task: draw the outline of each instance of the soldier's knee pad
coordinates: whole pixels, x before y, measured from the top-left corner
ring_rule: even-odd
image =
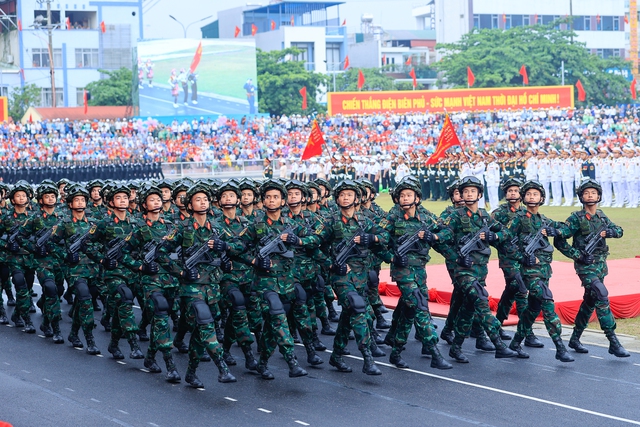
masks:
[[[489,295],[485,288],[479,283],[480,282],[476,280],[471,283],[471,287],[476,290],[479,299],[488,301],[488,297]]]
[[[120,296],[120,302],[124,304],[131,305],[133,305],[133,302],[134,296],[131,290],[126,284],[122,283],[117,288],[117,292]]]
[[[204,301],[200,300],[194,300],[191,304],[195,314],[195,320],[198,325],[205,325],[210,324],[214,322],[214,320],[209,307]]]
[[[295,282],[294,287],[296,298],[296,304],[302,305],[306,303],[307,301],[307,296],[306,292],[300,283],[296,283]]]
[[[245,297],[239,289],[235,288],[231,288],[227,294],[231,302],[232,306],[235,310],[246,310],[246,304]]]
[[[608,291],[602,281],[598,280],[594,280],[590,285],[592,289],[596,295],[598,301],[605,302],[609,302],[608,295]]]
[[[539,299],[530,295],[528,299],[528,307],[532,312],[539,313],[542,307],[541,308],[541,303]]]
[[[316,283],[315,292],[318,293],[322,293],[325,291],[326,285],[325,279],[324,279],[322,275],[318,274],[317,276]]]
[[[80,301],[84,301],[89,300],[92,298],[87,281],[84,279],[80,279],[76,281],[75,286],[75,290],[77,298]]]
[[[378,272],[374,270],[369,270],[368,275],[368,279],[367,286],[371,289],[377,289],[380,283],[379,278]]]
[[[356,291],[352,291],[347,293],[347,298],[349,302],[351,311],[356,314],[361,314],[366,313],[367,309],[367,305],[365,301],[362,296],[360,296]]]
[[[27,288],[27,284],[25,278],[24,272],[23,272],[19,270],[16,270],[12,272],[12,280],[16,290],[25,289]]]
[[[153,303],[154,307],[154,314],[158,316],[168,316],[168,314],[170,307],[169,303],[162,293],[158,292],[153,292],[150,297]]]
[[[53,279],[45,279],[43,282],[42,286],[43,292],[46,298],[47,297],[52,298],[57,296],[58,292],[57,288]]]
[[[428,306],[428,302],[427,299],[420,290],[421,289],[415,289],[412,293],[412,294],[416,301],[416,308],[422,311],[427,311],[429,310]]]
[[[267,291],[263,293],[263,297],[267,304],[269,308],[269,315],[281,315],[286,313],[285,309],[281,300],[279,296],[276,292],[272,291]]]
[[[553,300],[553,295],[548,285],[548,284],[541,280],[537,282],[542,291],[542,299],[547,300]]]

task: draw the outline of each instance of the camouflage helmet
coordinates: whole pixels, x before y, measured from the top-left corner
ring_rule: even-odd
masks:
[[[315,180],[315,183],[319,186],[324,187],[326,190],[326,195],[328,198],[332,191],[332,187],[330,183],[325,179],[321,178],[319,178]]]
[[[459,190],[459,185],[460,181],[458,180],[456,180],[450,184],[446,189],[449,199],[452,199],[456,190],[460,191]]]
[[[22,180],[20,180],[13,186],[9,192],[8,197],[11,201],[12,200],[17,192],[21,191],[25,192],[25,194],[29,199],[33,197],[33,191],[31,187],[26,181]]]
[[[57,186],[48,183],[44,183],[39,186],[38,187],[36,191],[36,199],[39,200],[46,194],[55,194],[56,198],[59,196],[59,192]]]
[[[577,189],[577,194],[580,202],[584,204],[582,196],[585,190],[589,188],[594,188],[597,192],[599,197],[597,202],[600,202],[602,195],[602,187],[598,182],[591,178],[587,178],[581,182]]]
[[[319,186],[316,182],[312,181],[306,184],[309,191],[308,192],[308,196],[309,202],[319,202],[319,198],[321,193],[321,190]],[[313,189],[315,190],[317,194],[317,198],[313,200],[313,196],[311,190]]]
[[[543,204],[546,197],[546,193],[544,188],[540,182],[532,180],[529,180],[523,184],[520,188],[520,195],[523,200],[527,191],[530,189],[535,189],[539,191],[541,195],[541,200],[539,204]]]
[[[484,187],[482,183],[479,179],[474,176],[467,176],[463,178],[462,178],[459,183],[458,188],[461,194],[463,192],[464,188],[470,187],[474,187],[478,189],[479,194],[482,195],[484,190]]]
[[[111,187],[109,192],[106,196],[106,197],[108,201],[112,200],[115,195],[120,193],[124,193],[125,194],[129,197],[131,197],[131,192],[130,188],[126,185],[122,184],[117,184],[112,187]]]
[[[338,183],[333,190],[333,194],[334,200],[337,200],[339,195],[342,191],[349,190],[353,190],[358,198],[360,194],[360,190],[358,184],[352,180],[348,179],[347,180],[343,180]]]
[[[85,188],[79,185],[71,185],[68,190],[66,194],[66,201],[68,204],[72,203],[73,199],[78,196],[80,196],[84,197],[86,202],[88,203],[89,199],[89,194]]]
[[[141,210],[145,212],[148,211],[144,205],[146,202],[146,200],[149,196],[154,194],[160,197],[161,201],[163,196],[162,194],[162,190],[156,186],[150,185],[152,186],[143,186],[139,191],[138,195],[137,195]]]
[[[396,204],[398,203],[400,194],[405,189],[413,190],[418,198],[422,199],[422,195],[421,186],[413,180],[409,179],[403,179],[396,185],[392,192],[392,198]]]
[[[242,194],[239,186],[239,182],[235,179],[231,179],[223,183],[217,187],[217,199],[219,199],[225,191],[231,191],[235,193],[238,198],[240,198]]]
[[[280,191],[282,195],[282,198],[286,200],[288,196],[288,192],[285,186],[279,180],[273,179],[269,179],[262,183],[260,190],[260,195],[263,200],[265,195],[268,190],[272,190],[274,189]]]
[[[86,188],[90,193],[92,190],[92,189],[97,187],[101,188],[104,186],[104,182],[102,180],[98,179],[96,179],[89,181],[87,184]]]
[[[510,178],[503,182],[501,186],[501,188],[502,192],[506,194],[507,190],[511,187],[516,186],[519,188],[521,188],[523,184],[523,181],[517,178]]]
[[[208,198],[209,197],[211,196],[209,188],[204,184],[202,183],[197,183],[193,185],[188,189],[186,194],[184,203],[188,206],[191,200],[195,194],[202,193],[206,194]]]
[[[185,192],[189,189],[191,185],[193,185],[192,181],[181,180],[177,182],[176,182],[173,189],[172,194],[172,198],[175,202],[176,201],[179,193],[185,191]]]

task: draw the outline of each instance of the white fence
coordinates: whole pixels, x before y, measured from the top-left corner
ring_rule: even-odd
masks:
[[[241,160],[233,161],[217,160],[202,162],[185,162],[163,163],[162,168],[165,178],[172,179],[176,179],[185,177],[198,178],[217,178],[222,179],[241,178],[245,177],[254,179],[263,177],[264,167],[264,162],[261,158],[257,160]],[[279,166],[279,160],[273,161],[274,169],[274,177],[278,177],[276,168]]]

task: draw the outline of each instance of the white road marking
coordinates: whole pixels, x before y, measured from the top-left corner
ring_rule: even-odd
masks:
[[[127,363],[122,361],[117,361],[117,363],[124,365],[128,364]]]
[[[238,400],[230,397],[225,397],[225,399],[230,401],[235,402]]]
[[[73,347],[74,349],[79,351],[83,351],[83,348],[75,347]]]
[[[141,371],[147,373],[151,372],[149,370],[144,368],[140,368]]]
[[[599,382],[602,380],[594,378],[586,377],[587,380],[597,381]]]
[[[43,335],[38,334],[37,336],[44,339],[45,338],[47,338]]]
[[[118,411],[124,414],[129,415],[129,413],[125,411],[118,409]]]
[[[198,388],[195,390],[201,391],[205,391],[205,390],[204,386],[203,388]]]
[[[105,357],[101,354],[98,354],[95,356],[100,357]]]
[[[43,378],[43,381],[50,382],[51,384],[52,381],[46,378]]]
[[[6,362],[4,362],[4,364],[10,366],[10,363]]]
[[[635,363],[632,365],[639,366],[640,366],[640,364],[636,363]]]
[[[97,403],[100,403],[100,401],[94,398],[91,398],[90,400]]]
[[[76,391],[70,388],[66,387],[65,388],[65,389],[71,392],[75,392]]]
[[[266,413],[271,413],[272,411],[262,408],[257,408],[258,410],[263,412]]]
[[[595,356],[591,355],[590,357],[592,358],[599,359],[604,359],[603,357]]]
[[[154,423],[150,422],[149,423],[150,425],[154,427],[158,427],[160,426]]]
[[[20,370],[23,372],[28,374],[32,372],[25,370]]]
[[[308,426],[311,424],[301,421],[297,420],[294,422],[304,426]]]

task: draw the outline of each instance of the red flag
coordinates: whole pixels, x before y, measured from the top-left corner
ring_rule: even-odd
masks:
[[[365,79],[364,75],[361,70],[358,70],[358,77],[357,86],[358,90],[361,90],[365,83]]]
[[[405,64],[407,66],[411,66],[412,64],[412,56],[409,56],[406,61]]]
[[[21,21],[19,18],[17,21],[17,27],[18,31],[22,31],[22,26]]]
[[[533,25],[537,25],[538,17],[538,15],[536,14],[534,14]]]
[[[254,36],[255,36],[258,31],[258,27],[254,24],[251,24],[251,35]]]
[[[235,28],[234,34],[234,38],[237,38],[241,31],[241,30],[237,25]]]
[[[475,81],[475,77],[470,67],[467,67],[467,71],[468,85],[469,87],[473,86],[473,85]]]
[[[576,84],[576,86],[578,90],[578,100],[582,102],[586,101],[586,93],[582,84],[580,80],[578,80]]]
[[[106,33],[106,26],[104,21],[103,20],[100,24],[100,28],[102,33]]]
[[[596,21],[599,25],[601,20],[599,13],[596,17]]]
[[[415,70],[416,69],[412,68],[409,74],[412,77],[413,81],[413,88],[416,89],[417,85],[417,80]]]
[[[23,81],[25,80],[24,68],[23,70],[22,67],[19,71],[20,74]]]
[[[386,65],[386,56],[387,55],[383,54],[382,59],[382,64],[383,66]]]
[[[271,30],[275,30],[276,28],[276,22],[273,20],[271,20]]]
[[[295,20],[293,14],[290,19],[290,25],[293,27],[295,23]]]
[[[85,116],[88,112],[88,99],[86,89],[83,89],[83,96],[84,112]]]
[[[455,130],[450,120],[448,115],[446,115],[444,125],[442,129],[441,134],[439,138],[438,143],[434,152],[428,159],[427,164],[434,164],[438,163],[438,161],[446,156],[446,151],[450,148],[454,146],[460,146],[460,142],[457,135]]]
[[[32,115],[30,112],[29,121],[31,124],[33,122]]]
[[[529,83],[527,71],[525,65],[522,65],[521,69],[520,69],[519,73],[523,78],[523,83],[524,85],[528,85]]]
[[[202,54],[202,46],[201,42],[200,42],[197,48],[191,63],[190,70],[191,73],[195,73],[195,71],[200,62]]]
[[[349,60],[348,54],[345,58],[344,63],[343,70],[346,70],[350,67]]]
[[[627,17],[625,14],[624,19],[625,24],[629,24],[629,20],[628,15]]]
[[[342,26],[346,26],[346,18],[345,18],[342,23]]]
[[[299,90],[299,92],[302,97],[302,110],[306,110],[307,108],[307,90],[306,85]]]
[[[503,13],[502,19],[504,24],[506,24],[507,19],[506,18],[506,14]]]
[[[66,29],[69,30],[71,29],[71,24],[70,17],[66,17],[65,24],[66,22]]]
[[[634,78],[631,83],[630,90],[631,88],[631,95],[633,100],[636,100],[637,96],[636,91],[637,81],[635,77]]]
[[[316,156],[322,155],[322,147],[325,143],[322,133],[318,126],[317,121],[314,120],[307,144],[300,159],[304,161]]]

